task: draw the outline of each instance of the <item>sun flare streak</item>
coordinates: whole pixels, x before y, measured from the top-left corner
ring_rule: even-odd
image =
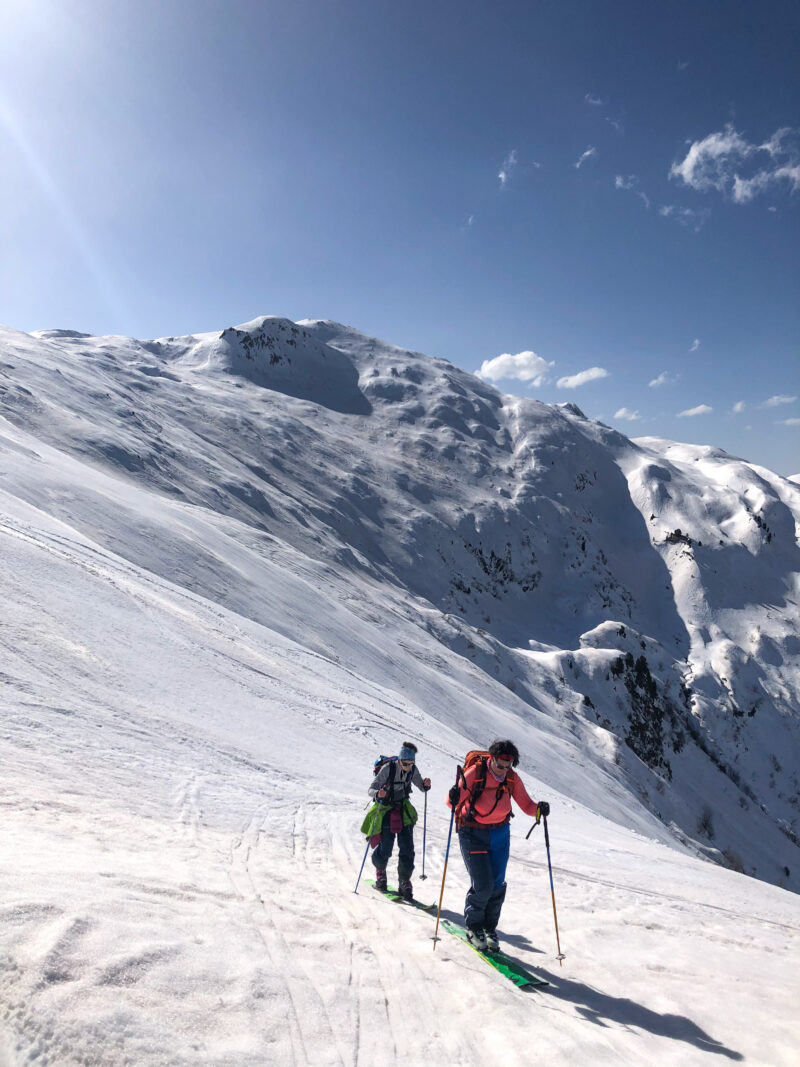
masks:
[[[102,263],[84,227],[51,173],[24,130],[23,125],[7,100],[0,92],[0,144],[4,135],[21,157],[42,197],[48,202],[94,281],[98,291],[119,320],[124,314],[120,302],[109,281],[109,272]]]

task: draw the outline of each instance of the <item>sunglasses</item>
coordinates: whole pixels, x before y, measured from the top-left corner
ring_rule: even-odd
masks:
[[[408,769],[414,765],[414,761],[408,760],[400,760],[399,763],[404,769]]]

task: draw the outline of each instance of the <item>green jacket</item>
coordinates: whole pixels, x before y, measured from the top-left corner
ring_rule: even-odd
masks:
[[[370,808],[361,826],[361,832],[369,837],[380,834],[384,818],[391,810],[391,805],[386,805],[376,802]],[[403,827],[415,825],[418,819],[417,811],[407,798],[403,803]]]

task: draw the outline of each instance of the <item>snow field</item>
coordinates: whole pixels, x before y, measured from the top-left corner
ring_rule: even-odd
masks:
[[[515,822],[503,931],[505,947],[553,983],[547,993],[518,991],[451,937],[432,950],[432,918],[379,900],[367,886],[352,894],[363,851],[358,833],[373,756],[409,734],[420,739],[420,766],[435,779],[428,807],[427,881],[415,880],[419,899],[437,899],[449,818],[442,800],[456,753],[469,742],[397,696],[390,702],[347,669],[68,536],[36,531],[7,513],[1,534],[13,613],[4,630],[4,810],[2,822],[0,1021],[8,1064],[368,1064],[379,1046],[387,1062],[479,1064],[510,1040],[523,1063],[694,1064],[719,1055],[758,1064],[790,1065],[796,1049],[796,963],[800,911],[795,896],[689,857],[614,824],[525,775],[534,792],[550,797],[554,875],[565,965],[557,965],[548,876],[540,827],[525,841],[528,819]],[[452,843],[443,914],[457,919],[466,884],[456,842]],[[425,745],[426,736],[443,740],[446,753]],[[23,600],[22,577],[38,594]],[[63,625],[65,597],[74,608]]]

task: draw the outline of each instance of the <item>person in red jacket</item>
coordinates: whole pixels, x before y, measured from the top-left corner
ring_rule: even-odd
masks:
[[[519,751],[510,740],[497,740],[489,747],[489,754],[468,766],[460,784],[451,788],[448,797],[448,805],[454,808],[461,850],[471,883],[465,902],[465,923],[469,942],[481,951],[497,951],[499,947],[497,928],[507,888],[505,878],[510,846],[511,798],[527,814],[535,818],[549,815],[550,807],[546,801],[535,802],[531,800],[519,775],[513,769],[519,764]]]

